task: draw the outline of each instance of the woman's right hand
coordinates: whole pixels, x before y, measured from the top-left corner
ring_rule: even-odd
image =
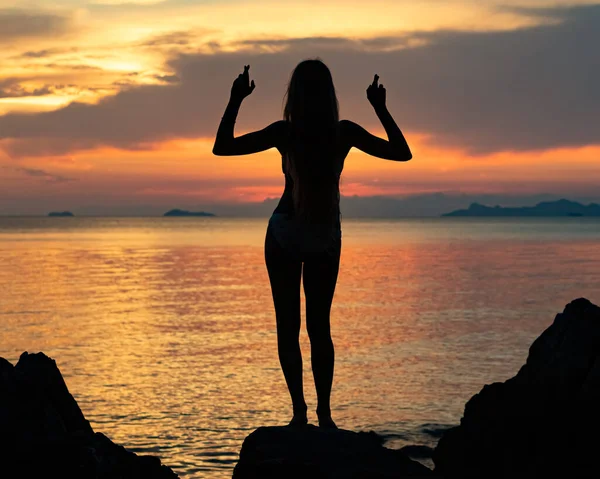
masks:
[[[250,65],[245,65],[243,73],[240,73],[233,83],[231,90],[231,98],[241,101],[246,97],[252,93],[255,87],[255,83],[253,79],[250,84],[249,77],[249,69]]]
[[[373,82],[369,86],[366,91],[367,93],[367,97],[372,106],[376,109],[383,107],[385,107],[386,95],[386,91],[382,84],[378,84],[379,75],[375,74]]]

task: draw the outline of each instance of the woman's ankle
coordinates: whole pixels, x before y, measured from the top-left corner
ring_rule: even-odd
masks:
[[[316,413],[318,417],[325,417],[323,418],[331,417],[331,408],[329,407],[324,407],[318,406],[316,410]]]
[[[329,429],[339,429],[329,414],[325,415],[318,415],[318,419],[319,425],[320,428]]]
[[[302,427],[308,424],[307,411],[307,407],[303,408],[293,408],[293,416],[288,426],[295,427]]]
[[[303,406],[293,406],[293,412],[294,416],[298,415],[300,416],[304,415],[305,416],[307,415],[307,411],[308,409],[306,404]]]

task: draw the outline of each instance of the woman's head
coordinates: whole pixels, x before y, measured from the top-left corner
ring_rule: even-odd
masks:
[[[320,60],[320,58],[304,60],[298,64],[292,73],[285,96],[287,100],[284,109],[284,119],[303,127],[309,128],[313,126],[327,126],[338,123],[339,117],[339,105],[330,69]]]
[[[291,75],[286,94],[287,99],[284,110],[284,119],[290,123],[290,139],[286,152],[285,160],[286,167],[293,180],[293,197],[295,210],[297,215],[311,222],[329,222],[336,212],[339,201],[339,184],[340,162],[337,153],[339,106],[330,70],[319,58],[304,60],[298,64]]]

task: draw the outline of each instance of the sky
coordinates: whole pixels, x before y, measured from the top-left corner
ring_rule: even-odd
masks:
[[[52,2],[0,0],[0,214],[45,214],[48,210],[65,209],[86,214],[158,214],[172,208],[209,209],[237,215],[269,209],[282,190],[281,160],[276,149],[248,156],[218,157],[211,154],[214,137],[229,96],[231,84],[247,63],[257,87],[242,105],[236,126],[236,135],[263,128],[282,117],[283,96],[293,68],[303,59],[320,57],[331,69],[340,105],[340,115],[385,138],[385,133],[366,97],[366,89],[376,72],[387,91],[387,106],[412,147],[413,159],[403,164],[374,158],[352,149],[346,161],[341,187],[343,196],[366,202],[383,197],[398,199],[482,198],[508,204],[548,197],[600,199],[600,55],[600,1],[494,0],[369,0],[262,0],[57,0]]]

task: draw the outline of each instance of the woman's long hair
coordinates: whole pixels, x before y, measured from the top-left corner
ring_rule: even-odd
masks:
[[[341,168],[336,152],[338,136],[339,105],[330,70],[320,59],[306,59],[297,65],[291,76],[284,99],[288,97],[283,111],[284,119],[291,124],[290,135],[284,163],[293,180],[293,200],[296,215],[312,223],[330,222],[336,213],[339,200],[339,176]]]

